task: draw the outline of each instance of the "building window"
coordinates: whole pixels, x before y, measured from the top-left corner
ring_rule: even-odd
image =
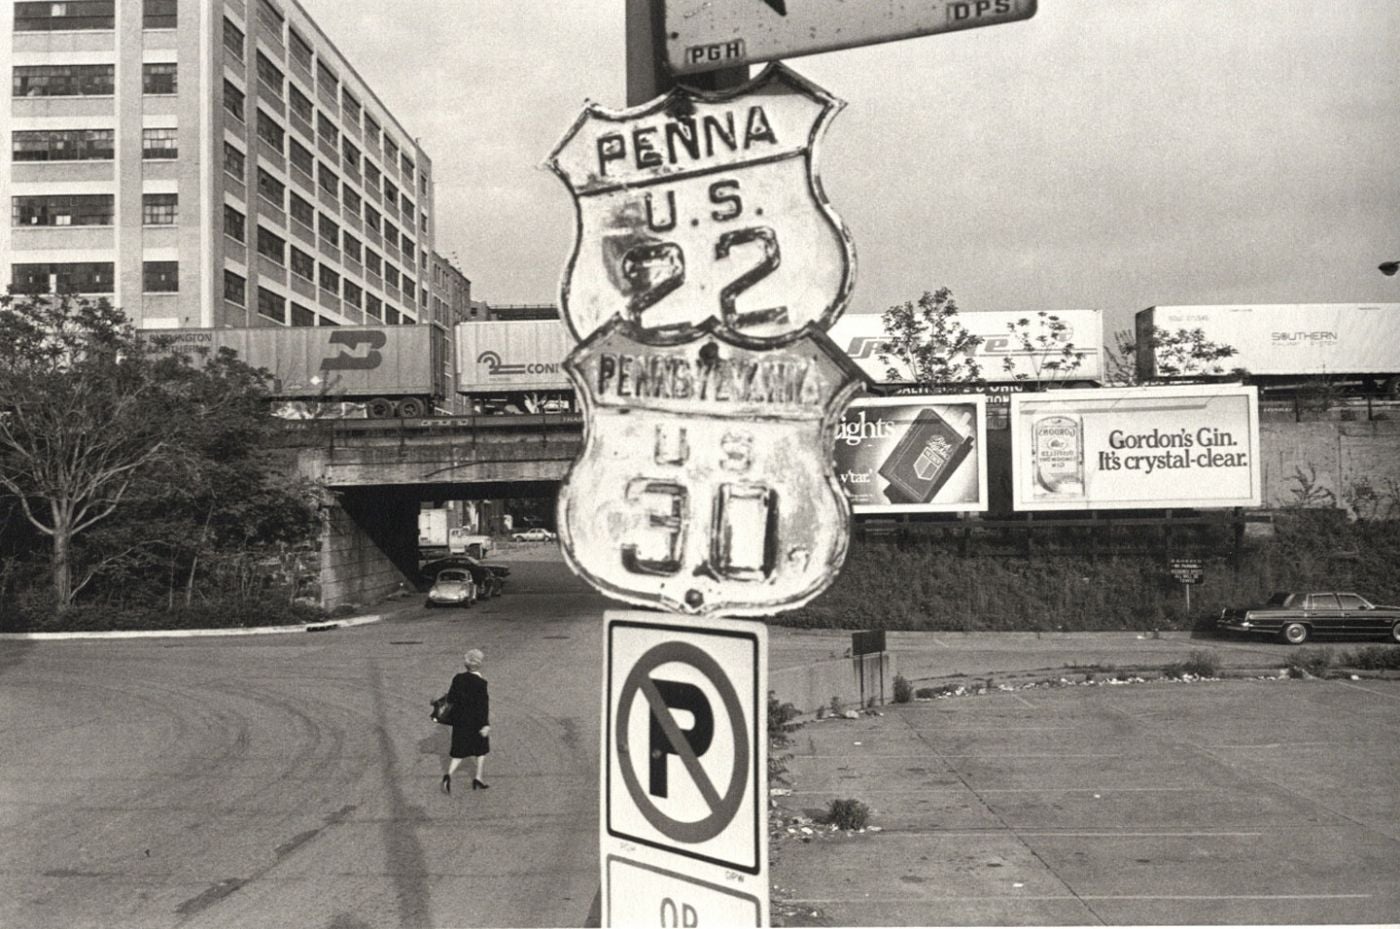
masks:
[[[256,247],[258,253],[274,261],[281,266],[286,263],[285,253],[286,244],[284,239],[259,225],[257,231],[257,240]]]
[[[410,185],[414,175],[415,165],[412,159],[407,154],[401,155],[400,163],[402,173],[410,179]]]
[[[405,194],[401,196],[400,204],[402,212],[410,215],[410,216],[416,212],[416,204]]]
[[[420,213],[420,233],[426,236],[429,230],[429,224],[428,215],[425,213]]]
[[[352,95],[348,89],[343,89],[341,98],[342,110],[342,121],[346,124],[359,127],[361,119],[361,106],[357,98]]]
[[[246,278],[230,270],[224,269],[223,295],[225,300],[240,306],[246,306]]]
[[[381,141],[380,136],[381,130],[377,121],[372,117],[365,113],[364,120],[364,131],[368,141],[373,149],[378,149]]]
[[[79,129],[75,130],[15,130],[12,136],[12,160],[17,161],[68,161],[111,160],[113,156],[114,129]]]
[[[289,148],[289,156],[292,164],[310,176],[315,173],[315,159],[310,151],[299,143],[296,139],[291,138]]]
[[[284,325],[286,324],[286,299],[266,288],[258,287],[258,314]]]
[[[387,135],[384,136],[384,153],[387,168],[392,171],[394,164],[399,160],[399,146]]]
[[[399,313],[390,305],[386,304],[385,308],[384,323],[391,325],[395,325],[399,324],[400,318]]]
[[[224,96],[223,103],[225,110],[240,121],[244,121],[244,104],[245,94],[229,81],[225,79],[223,83]]]
[[[400,286],[400,277],[398,269],[393,264],[386,264],[384,268],[384,277],[387,284],[396,289]]]
[[[229,142],[224,141],[224,171],[242,181],[246,175],[246,160],[245,153]]]
[[[325,64],[323,59],[318,56],[317,61],[317,76],[318,86],[321,91],[327,93],[334,100],[338,93],[339,80],[332,70]]]
[[[67,31],[114,30],[114,0],[99,0],[95,3],[82,0],[70,0],[70,2],[18,2],[14,8],[14,28],[16,32],[37,31]]]
[[[167,29],[175,29],[178,23],[177,0],[143,0],[143,28],[148,30]]]
[[[317,126],[318,134],[322,140],[326,142],[334,148],[338,146],[339,142],[339,133],[333,122],[322,112],[318,112],[317,117]]]
[[[402,280],[402,291],[406,300],[412,303],[416,302],[416,285],[414,280],[405,275]]]
[[[143,93],[150,95],[172,95],[178,93],[177,63],[144,63],[143,68]]]
[[[314,122],[315,112],[312,102],[299,89],[296,85],[292,84],[289,91],[289,101],[292,113],[309,123]]]
[[[291,306],[291,325],[296,326],[307,327],[315,325],[315,314],[309,309],[294,302]]]
[[[148,193],[143,195],[143,225],[173,225],[177,224],[178,204],[178,195],[174,193]]]
[[[323,244],[328,244],[334,247],[338,247],[339,243],[339,228],[336,223],[331,220],[324,214],[318,214],[318,231]]]
[[[404,235],[401,239],[400,247],[406,264],[414,264],[415,248],[413,240]]]
[[[317,176],[319,187],[333,197],[338,197],[339,193],[339,178],[333,171],[329,170],[324,163],[318,163],[318,169]]]
[[[367,156],[364,160],[364,168],[366,187],[371,190],[376,191],[380,189],[382,181],[382,175],[379,169]]]
[[[361,156],[359,148],[352,143],[348,137],[342,139],[342,154],[344,161],[357,170],[359,169]]]
[[[178,261],[145,261],[143,265],[143,293],[171,293],[178,292]]]
[[[364,263],[368,271],[376,275],[382,275],[382,260],[379,254],[371,249],[366,249],[364,253]]]
[[[290,266],[293,273],[309,281],[315,282],[315,263],[312,257],[293,245],[290,249]]]
[[[34,294],[54,292],[88,294],[107,294],[113,292],[114,266],[113,262],[76,262],[65,263],[15,264],[12,268],[12,282],[14,290],[19,293]],[[51,278],[54,286],[51,290]]]
[[[365,312],[371,317],[375,319],[383,319],[383,303],[381,299],[371,294],[367,294],[365,300]]]
[[[114,66],[109,64],[95,65],[64,65],[14,66],[12,91],[14,97],[110,96],[114,95]]]
[[[245,33],[227,17],[223,19],[223,44],[228,53],[239,60],[243,61]]]
[[[256,54],[256,68],[259,79],[278,99],[282,98],[285,79],[283,72],[259,50]]]
[[[93,195],[66,195],[16,196],[12,198],[12,225],[16,227],[33,226],[113,226],[114,206],[114,196],[109,194]]]
[[[340,285],[340,275],[325,264],[319,265],[319,286],[324,289],[333,293],[338,294]]]
[[[284,14],[273,4],[267,0],[258,0],[258,16],[261,23],[275,34],[280,37],[284,18]]]
[[[366,204],[364,207],[364,220],[367,226],[376,233],[380,233],[381,223],[381,214],[372,206]]]
[[[362,200],[358,193],[351,187],[347,184],[342,185],[342,194],[344,206],[348,213],[355,216],[359,216],[362,206]]]
[[[149,128],[143,129],[142,136],[143,159],[147,160],[168,159],[174,159],[178,157],[178,128]]]
[[[281,209],[285,201],[285,185],[273,175],[260,166],[258,170],[257,185],[258,193],[265,199],[275,204]]]
[[[362,304],[363,293],[362,288],[349,280],[345,280],[342,285],[343,299],[354,308],[359,309]]]
[[[309,71],[313,65],[313,50],[310,44],[294,29],[289,28],[288,32],[289,40],[289,47],[292,59]]]
[[[246,242],[245,223],[245,215],[230,205],[225,204],[224,211],[224,231],[225,235],[241,243]]]
[[[383,183],[383,194],[385,199],[386,207],[391,211],[399,201],[399,188],[389,180],[385,179]]]
[[[289,195],[289,210],[293,218],[311,229],[315,229],[316,221],[315,211],[311,204],[293,191]]]
[[[274,148],[280,155],[284,150],[284,140],[285,130],[270,116],[260,108],[257,113],[257,133],[260,139]]]
[[[362,247],[359,240],[347,232],[343,237],[342,246],[345,256],[358,262],[362,260]]]
[[[428,191],[428,177],[424,174],[419,173],[419,195],[426,198]]]
[[[383,235],[387,244],[393,247],[398,248],[398,228],[393,224],[386,221],[383,225]]]

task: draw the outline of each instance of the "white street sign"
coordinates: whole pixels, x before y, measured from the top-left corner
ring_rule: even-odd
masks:
[[[690,73],[915,37],[1006,23],[1029,18],[1035,14],[1038,0],[852,0],[843,3],[830,0],[664,0],[667,65],[674,73]]]
[[[606,614],[601,764],[602,782],[600,842],[603,862],[604,910],[610,925],[667,925],[667,912],[678,920],[670,925],[767,925],[766,749],[767,628],[762,622],[706,618],[702,623],[656,613],[613,611]],[[708,920],[686,923],[686,914],[708,914]]]
[[[699,328],[716,323],[737,339],[755,347],[772,347],[792,340],[810,323],[824,330],[844,311],[852,286],[853,247],[848,233],[828,204],[814,171],[815,148],[842,102],[783,66],[775,64],[746,86],[721,94],[699,94],[680,88],[639,107],[615,111],[590,102],[547,161],[574,195],[578,220],[575,244],[561,284],[561,313],[580,342],[617,315],[638,329],[642,341],[685,339]]]
[[[608,887],[609,909],[603,913],[604,925],[615,927],[730,927],[763,925],[763,902],[752,894],[736,891],[724,886],[697,880],[668,869],[640,863],[609,855],[604,860],[604,880]]]

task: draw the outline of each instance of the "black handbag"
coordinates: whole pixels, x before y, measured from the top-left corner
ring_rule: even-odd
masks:
[[[454,709],[454,705],[445,695],[431,702],[433,709],[430,717],[432,720],[445,725],[452,725],[452,720],[451,715]]]

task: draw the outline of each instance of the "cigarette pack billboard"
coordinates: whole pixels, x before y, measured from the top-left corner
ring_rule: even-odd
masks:
[[[987,509],[987,484],[985,448],[985,397],[978,395],[941,395],[858,399],[849,406],[837,430],[836,471],[855,513],[948,512],[981,512]]]
[[[1052,391],[1012,396],[1010,414],[1013,492],[1015,510],[1064,510],[1260,506],[1261,483],[1256,387],[1194,385],[1179,387],[1146,387]]]

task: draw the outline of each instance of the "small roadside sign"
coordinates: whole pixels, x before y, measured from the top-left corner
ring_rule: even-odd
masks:
[[[675,74],[694,73],[746,64],[999,24],[1028,19],[1035,14],[1038,0],[864,0],[860,2],[836,3],[813,0],[664,0],[664,11],[667,65]]]
[[[1204,576],[1202,562],[1196,559],[1174,559],[1170,560],[1170,570],[1175,580],[1188,585],[1202,583]]]
[[[762,622],[708,618],[702,624],[656,613],[612,610],[605,615],[600,835],[604,911],[607,925],[766,925],[768,901],[766,807],[767,628]]]

